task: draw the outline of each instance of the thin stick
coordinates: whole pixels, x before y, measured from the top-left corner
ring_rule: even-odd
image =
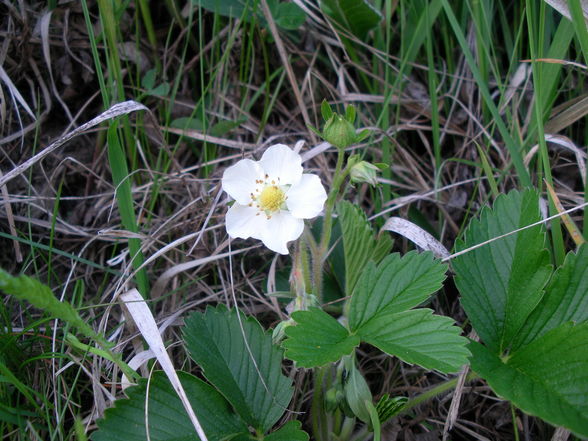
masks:
[[[548,217],[544,219],[520,228],[515,230],[482,242],[471,247],[460,251],[446,258],[442,259],[442,262],[445,262],[478,248],[488,244],[492,242],[509,236],[517,233],[524,230],[546,223],[552,219],[561,217],[567,214],[578,210],[588,206],[588,201],[577,206]]]

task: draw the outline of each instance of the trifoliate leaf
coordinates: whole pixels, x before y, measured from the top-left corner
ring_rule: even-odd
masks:
[[[339,360],[342,356],[347,355],[360,343],[358,336],[352,335],[334,318],[319,308],[310,308],[306,311],[297,311],[292,314],[292,318],[298,323],[285,329],[285,334],[289,337],[283,342],[286,357],[297,362],[298,366],[307,368],[320,366]]]
[[[588,437],[588,323],[578,324],[566,323],[548,332],[513,354],[504,362],[480,343],[471,343],[469,347],[472,353],[471,365],[473,370],[485,379],[496,393],[529,414],[537,416],[557,426],[564,426],[584,437]]]
[[[447,267],[438,260],[434,259],[431,252],[419,253],[412,251],[402,257],[396,253],[388,256],[377,266],[371,262],[364,269],[352,296],[349,315],[349,323],[352,331],[357,330],[377,315],[401,312],[420,304],[441,288]]]
[[[542,226],[538,225],[481,246],[454,259],[453,266],[456,273],[456,283],[462,297],[462,304],[476,331],[486,345],[496,354],[501,354],[509,347],[531,313],[543,296],[543,289],[551,273],[550,257],[545,248],[545,236]],[[521,193],[516,191],[497,198],[493,209],[484,209],[479,220],[473,220],[465,233],[465,241],[458,243],[457,249],[462,250],[511,232],[541,220],[537,192],[529,190]]]
[[[459,371],[461,367],[468,362],[469,351],[465,347],[468,341],[460,335],[461,329],[453,325],[453,320],[448,317],[433,315],[431,309],[417,309],[398,313],[385,313],[379,314],[363,324],[357,331],[362,340],[375,346],[384,352],[395,356],[408,363],[414,363],[429,369],[434,369],[446,373]]]
[[[532,341],[558,326],[566,322],[572,321],[578,323],[588,321],[588,245],[585,244],[578,249],[577,253],[568,253],[562,266],[555,272],[546,289],[544,296],[517,336],[513,345],[513,349]]]
[[[189,441],[198,439],[196,432],[176,393],[163,372],[157,372],[148,380],[143,378],[138,385],[127,389],[128,398],[116,400],[115,407],[106,410],[104,418],[98,421],[99,430],[93,433],[91,437],[93,441],[143,441],[147,439],[154,441]],[[234,412],[221,394],[205,382],[185,372],[177,373],[209,441],[218,441],[231,439],[236,435],[249,433],[248,427]],[[148,410],[146,414],[146,403]]]
[[[271,335],[265,332],[255,318],[238,317],[236,312],[221,305],[216,308],[209,307],[204,313],[196,312],[187,319],[184,331],[184,338],[190,355],[202,368],[205,376],[225,397],[234,407],[237,413],[249,424],[259,431],[265,432],[272,427],[286,410],[293,393],[291,381],[281,373],[282,351],[272,343]]]
[[[337,211],[339,215],[342,233],[345,258],[345,275],[346,273],[345,290],[347,295],[351,295],[356,283],[368,262],[373,259],[377,264],[385,255],[388,254],[392,246],[392,239],[387,235],[383,235],[377,240],[364,212],[358,207],[344,200],[337,205]]]
[[[288,422],[278,430],[264,437],[264,441],[309,441],[309,435],[301,429],[301,423],[295,420]]]

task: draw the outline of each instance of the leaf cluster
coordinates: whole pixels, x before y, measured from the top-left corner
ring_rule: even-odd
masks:
[[[468,346],[472,353],[471,368],[486,380],[497,394],[513,402],[516,406],[553,424],[565,426],[584,436],[588,436],[588,277],[588,248],[584,244],[575,252],[567,255],[563,264],[553,273],[550,254],[546,248],[547,237],[541,222],[538,193],[532,189],[524,192],[514,191],[497,199],[492,210],[484,209],[479,219],[472,222],[465,234],[465,240],[457,244],[457,250],[469,250],[455,259],[456,284],[461,294],[462,304],[481,340]],[[472,249],[467,249],[494,238],[489,244]]]
[[[293,392],[291,381],[281,373],[282,351],[272,343],[271,337],[253,317],[246,317],[238,310],[230,310],[221,305],[215,308],[209,306],[205,312],[196,312],[186,319],[184,338],[187,349],[192,359],[201,366],[207,382],[185,372],[180,372],[179,376],[195,412],[209,441],[224,440],[308,441],[308,435],[300,429],[301,423],[292,420],[273,432],[273,427],[288,408]],[[118,400],[116,406],[106,411],[105,418],[98,423],[99,429],[91,438],[96,441],[145,439],[147,435],[153,440],[197,439],[197,435],[176,393],[163,373],[157,372],[149,379],[144,379],[131,389],[127,399]]]

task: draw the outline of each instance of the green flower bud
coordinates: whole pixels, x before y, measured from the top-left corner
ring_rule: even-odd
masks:
[[[355,128],[352,123],[342,116],[334,113],[328,121],[327,121],[323,130],[322,137],[328,142],[334,146],[341,149],[345,148],[356,143],[358,138],[356,134]]]
[[[340,398],[341,392],[337,388],[333,387],[326,391],[324,398],[324,402],[325,410],[331,413],[335,411],[339,406],[340,402]]]
[[[373,186],[377,186],[377,177],[376,173],[380,170],[378,167],[366,161],[361,161],[352,166],[350,172],[350,178],[351,182],[356,183],[367,183]]]
[[[344,391],[347,402],[354,415],[364,422],[366,423],[370,422],[370,414],[368,408],[369,404],[373,406],[372,401],[373,400],[371,392],[366,381],[354,364],[348,372],[346,383],[344,387]]]
[[[277,345],[281,343],[285,336],[285,332],[286,328],[293,325],[294,323],[292,319],[288,319],[279,323],[278,324],[274,329],[272,335],[272,342]]]

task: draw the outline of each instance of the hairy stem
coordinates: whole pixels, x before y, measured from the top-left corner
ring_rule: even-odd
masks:
[[[322,367],[318,367],[313,369],[314,375],[314,385],[311,409],[312,430],[314,435],[314,439],[318,441],[328,441],[328,437],[326,431],[326,416],[323,405],[323,383],[326,368]]]
[[[332,186],[325,205],[325,213],[320,244],[317,249],[317,253],[314,253],[313,258],[314,292],[318,300],[322,303],[322,292],[323,264],[327,253],[332,231],[332,217],[336,201],[343,183],[348,173],[347,169],[343,170],[343,166],[345,154],[343,150],[339,148],[336,166],[334,172]]]
[[[406,402],[406,403],[400,412],[400,414],[406,413],[406,412],[420,404],[446,392],[454,388],[458,381],[458,377],[455,377],[430,389]],[[473,372],[469,372],[466,377],[466,383],[480,377]]]

